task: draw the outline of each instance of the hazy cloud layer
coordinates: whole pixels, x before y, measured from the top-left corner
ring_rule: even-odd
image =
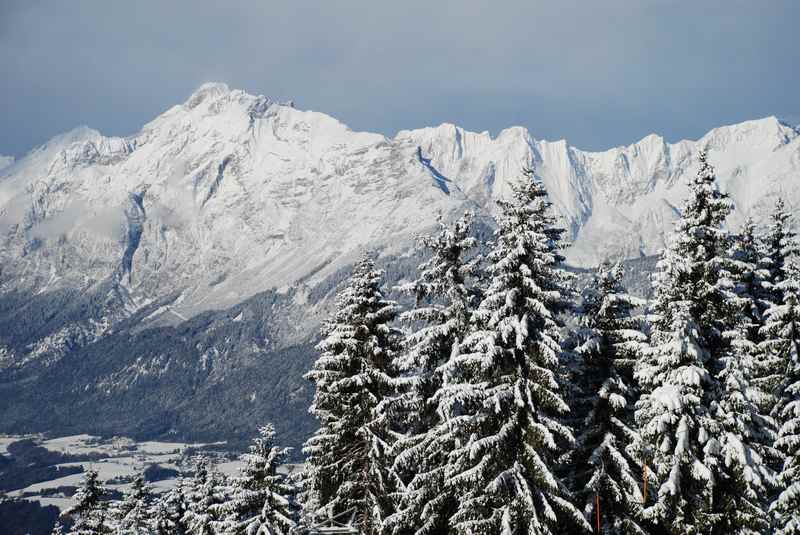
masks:
[[[76,231],[88,232],[96,237],[119,241],[123,239],[126,225],[123,211],[121,207],[109,207],[98,210],[93,210],[90,204],[78,201],[74,201],[58,212],[33,226],[30,230],[30,236],[42,239],[57,239],[63,236],[67,236]]]
[[[537,137],[564,138],[583,148],[596,149],[634,141],[654,130],[672,139],[699,136],[712,126],[773,114],[790,118],[799,118],[800,48],[796,38],[800,2],[790,1],[551,1],[406,1],[401,2],[303,1],[140,0],[133,2],[34,0],[1,0],[0,9],[0,152],[18,155],[55,134],[85,123],[107,134],[130,134],[173,103],[181,102],[201,82],[213,80],[282,100],[294,99],[298,107],[328,112],[355,128],[394,134],[398,129],[453,122],[474,130],[496,131],[509,125],[527,125]]]

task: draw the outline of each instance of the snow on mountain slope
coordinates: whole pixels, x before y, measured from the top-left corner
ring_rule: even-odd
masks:
[[[12,156],[6,156],[0,155],[0,170],[13,164],[15,160],[16,159]]]
[[[409,247],[415,234],[429,228],[439,212],[447,217],[468,207],[489,215],[523,167],[532,167],[544,183],[574,242],[566,254],[574,264],[591,265],[606,257],[634,257],[660,249],[686,193],[685,180],[696,171],[697,151],[707,146],[724,188],[732,194],[739,210],[734,221],[749,213],[763,218],[777,194],[785,195],[790,206],[800,206],[800,133],[772,117],[715,129],[699,140],[670,144],[654,134],[632,145],[601,152],[583,152],[562,141],[537,140],[523,127],[508,128],[493,138],[487,133],[471,133],[452,125],[401,132],[392,140],[377,134],[354,132],[326,114],[300,110],[218,84],[205,84],[184,103],[171,108],[128,138],[110,138],[84,127],[57,137],[0,172],[0,258],[4,267],[0,288],[42,292],[64,287],[88,288],[112,276],[133,311],[172,291],[182,294],[170,309],[178,317],[189,317],[203,310],[225,308],[267,288],[309,287],[348,263],[367,248],[400,254]]]
[[[11,264],[17,274],[3,282],[39,291],[62,284],[82,285],[101,280],[113,272],[136,306],[175,289],[185,292],[175,310],[186,317],[203,309],[227,307],[266,288],[292,286],[314,274],[320,278],[353,259],[366,247],[407,245],[415,233],[432,221],[436,212],[449,212],[465,202],[456,190],[445,196],[411,148],[401,147],[380,135],[351,132],[345,125],[321,113],[301,111],[216,84],[206,84],[193,94],[185,104],[173,107],[130,138],[106,138],[87,128],[70,132],[37,149],[4,174],[0,171],[0,202],[5,238],[1,248],[5,266]]]
[[[717,169],[721,187],[731,193],[738,209],[731,223],[738,224],[747,214],[763,220],[778,194],[784,196],[791,207],[800,207],[800,133],[772,117],[714,129],[698,141],[681,141],[672,145],[653,134],[632,145],[601,152],[587,152],[571,147],[564,140],[553,142],[536,140],[522,127],[509,128],[492,139],[487,133],[475,134],[451,125],[399,133],[396,139],[420,146],[422,152],[442,175],[453,178],[467,195],[491,211],[494,206],[486,200],[504,195],[509,182],[517,177],[522,166],[531,166],[543,181],[557,210],[569,228],[573,244],[567,252],[568,260],[577,265],[592,265],[606,257],[633,257],[655,253],[661,248],[687,192],[686,181],[697,171],[697,152],[708,147],[711,161]]]

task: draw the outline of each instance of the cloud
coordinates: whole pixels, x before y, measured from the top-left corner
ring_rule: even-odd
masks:
[[[196,219],[199,214],[199,210],[195,202],[193,192],[182,184],[187,175],[187,163],[180,159],[175,162],[170,175],[164,182],[161,190],[152,205],[148,209],[148,217],[158,220],[168,227],[180,227]]]
[[[121,207],[113,207],[94,211],[96,212],[78,219],[77,226],[82,229],[96,236],[105,238],[115,241],[121,241],[126,231],[126,223],[123,211]]]
[[[77,124],[90,124],[108,134],[129,134],[173,103],[180,102],[203,81],[216,80],[280,100],[294,99],[299,107],[332,113],[353,127],[386,133],[448,121],[479,131],[521,124],[542,138],[567,138],[580,147],[595,149],[631,142],[654,130],[670,138],[697,137],[713,126],[797,109],[796,88],[800,82],[795,26],[800,17],[800,3],[784,0],[769,3],[611,0],[604,2],[511,0],[504,2],[461,0],[386,2],[351,1],[317,2],[184,0],[26,2],[12,0],[0,3],[0,117],[0,152],[18,154]]]
[[[67,205],[63,209],[33,226],[29,233],[31,237],[48,240],[57,239],[63,236],[68,236],[76,232],[86,232],[97,238],[119,241],[124,237],[125,228],[125,219],[122,207],[110,207],[103,209],[94,209],[87,203],[75,201]]]
[[[27,231],[30,238],[52,240],[82,232],[87,233],[97,238],[115,241],[124,240],[127,227],[125,212],[126,205],[100,207],[81,200],[72,200],[60,210],[52,210],[45,219],[38,221]],[[199,209],[196,205],[192,191],[183,184],[186,178],[187,164],[182,160],[177,160],[173,165],[172,173],[163,184],[157,186],[158,190],[145,195],[145,208],[148,219],[170,227],[181,227],[195,220],[199,215]],[[31,211],[30,197],[26,194],[20,194],[13,197],[0,186],[0,235],[6,234],[14,225],[24,224],[28,215]]]
[[[22,196],[18,196],[5,201],[0,207],[0,235],[6,234],[12,226],[22,223],[26,214],[29,209],[29,204],[26,204],[27,197]],[[3,191],[0,187],[0,200],[3,200]]]

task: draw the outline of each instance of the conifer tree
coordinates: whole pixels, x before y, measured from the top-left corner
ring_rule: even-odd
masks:
[[[156,535],[185,535],[187,530],[183,521],[183,517],[187,510],[186,484],[183,478],[181,477],[174,488],[170,489],[167,493],[159,497],[155,508],[153,522],[153,528]]]
[[[153,508],[152,515],[152,530],[155,535],[166,535],[175,532],[175,524],[173,523],[172,516],[166,503],[165,497],[157,500]]]
[[[759,304],[763,315],[772,307],[784,306],[784,292],[781,285],[787,278],[787,263],[794,256],[800,254],[800,244],[795,233],[792,229],[792,216],[787,212],[784,201],[780,197],[776,202],[775,209],[771,217],[771,223],[765,233],[760,237],[761,267],[763,282],[762,298]],[[753,374],[760,390],[766,392],[764,399],[760,406],[766,411],[773,410],[776,401],[775,394],[784,386],[782,370],[785,368],[780,356],[771,348],[772,341],[764,328],[766,322],[763,318],[758,325],[758,349],[760,358]],[[768,456],[777,470],[782,466],[782,458],[776,461],[774,456]]]
[[[775,445],[785,457],[779,476],[779,484],[780,492],[771,507],[775,522],[774,526],[776,535],[800,535],[800,267],[796,263],[785,267],[785,276],[777,289],[783,297],[784,303],[780,305],[775,305],[766,312],[766,323],[763,329],[765,349],[779,360],[783,378],[779,390],[778,403],[774,413],[779,425],[778,438]]]
[[[726,259],[732,238],[722,226],[731,209],[729,199],[716,188],[714,172],[703,151],[700,155],[700,169],[689,185],[690,195],[670,242],[659,263],[656,282],[651,345],[635,375],[643,392],[636,406],[636,416],[641,438],[637,447],[643,462],[650,464],[659,481],[655,491],[656,502],[643,510],[646,517],[676,535],[707,533],[719,519],[720,512],[714,510],[714,478],[712,469],[719,464],[720,446],[718,438],[720,430],[713,411],[719,394],[718,374],[723,370],[722,358],[730,345],[726,335],[731,325],[733,290],[727,272],[730,266]]]
[[[212,532],[218,535],[222,533],[223,527],[225,526],[226,508],[230,498],[230,486],[227,477],[222,473],[215,469],[209,473],[209,481],[204,494],[207,506],[202,509],[212,519],[210,524]],[[192,533],[191,524],[187,524],[187,532]]]
[[[511,200],[499,202],[500,212],[494,243],[488,258],[491,283],[475,315],[475,324],[460,350],[446,364],[443,394],[449,419],[456,435],[456,446],[449,458],[448,482],[459,495],[459,505],[451,520],[454,531],[461,534],[562,534],[570,524],[589,530],[589,526],[578,509],[570,503],[567,488],[553,473],[556,461],[573,440],[570,430],[559,421],[569,409],[561,397],[557,379],[561,352],[558,313],[564,309],[567,274],[558,268],[563,259],[558,250],[563,230],[555,227],[544,188],[529,171],[521,183],[513,186]]]
[[[774,490],[776,483],[774,471],[770,467],[780,457],[774,447],[776,433],[774,420],[768,415],[775,403],[772,389],[775,366],[760,347],[764,308],[769,305],[770,286],[767,280],[769,271],[763,268],[762,249],[755,235],[755,226],[750,218],[736,237],[731,257],[729,276],[734,293],[730,301],[732,313],[731,324],[725,338],[730,342],[721,360],[723,368],[718,374],[719,387],[718,402],[712,406],[715,418],[720,427],[720,457],[715,469],[715,487],[714,507],[719,513],[719,521],[715,527],[715,533],[752,533],[765,529],[768,522],[767,511],[770,493]]]
[[[744,221],[740,232],[734,238],[733,251],[731,255],[734,270],[738,285],[737,294],[750,300],[750,307],[744,311],[755,320],[769,308],[771,301],[770,266],[773,262],[768,259],[763,237],[759,234],[755,223],[751,216]]]
[[[661,526],[674,535],[707,533],[713,525],[711,511],[713,486],[711,469],[705,461],[705,449],[716,448],[710,453],[718,453],[719,446],[709,431],[712,422],[709,409],[703,403],[712,378],[703,364],[709,358],[698,327],[692,317],[689,303],[674,303],[671,330],[658,333],[659,343],[649,351],[648,362],[637,370],[637,378],[644,391],[636,406],[636,417],[641,437],[638,449],[643,460],[658,477],[659,485],[652,490],[655,495],[656,503],[645,509],[644,514],[652,523]]]
[[[791,222],[792,216],[787,210],[783,199],[779,197],[776,202],[774,211],[771,216],[771,222],[763,238],[764,254],[763,263],[768,272],[767,280],[772,291],[770,302],[778,305],[783,304],[783,293],[779,285],[786,277],[786,264],[791,257],[800,253],[800,245],[797,239],[797,234],[792,228]]]
[[[638,436],[632,427],[633,407],[637,397],[633,373],[646,341],[646,335],[642,332],[640,320],[633,315],[634,308],[645,305],[643,301],[627,294],[622,285],[623,267],[619,264],[612,266],[605,264],[600,267],[592,285],[584,296],[582,307],[582,328],[578,334],[582,342],[575,350],[582,359],[579,380],[580,391],[589,401],[589,409],[580,425],[575,448],[570,458],[575,474],[572,482],[578,503],[583,505],[585,517],[595,526],[599,521],[601,533],[609,534],[643,534],[647,532],[641,523],[642,486],[642,468],[628,450]]]
[[[397,331],[389,325],[397,316],[397,306],[384,298],[380,288],[381,271],[376,271],[373,260],[366,258],[357,264],[347,286],[337,297],[337,309],[323,331],[324,338],[317,347],[321,354],[306,378],[315,383],[316,393],[311,410],[322,426],[306,443],[307,469],[302,500],[306,514],[319,518],[336,518],[339,522],[351,520],[365,534],[379,533],[383,521],[392,511],[391,495],[397,483],[390,465],[388,450],[393,440],[390,432],[387,405],[393,397],[393,363],[399,343]]]
[[[775,363],[762,349],[760,345],[762,341],[761,330],[764,324],[764,312],[771,306],[772,286],[770,280],[770,271],[766,267],[764,247],[756,234],[755,224],[749,217],[745,222],[741,231],[735,238],[734,248],[731,257],[732,276],[735,280],[735,289],[737,318],[734,326],[732,339],[737,351],[747,359],[745,372],[749,381],[748,397],[753,401],[761,413],[767,415],[774,406],[775,399],[772,393],[776,385]],[[759,439],[763,455],[770,457],[771,446],[774,441],[774,425],[768,419],[758,423],[765,433]]]
[[[186,527],[186,535],[216,535],[216,527],[222,522],[221,509],[226,502],[226,498],[221,477],[216,471],[208,468],[208,459],[200,456],[196,461],[195,474],[187,498],[187,509],[182,519]]]
[[[227,535],[253,535],[267,533],[271,535],[288,535],[295,527],[292,497],[295,492],[286,477],[277,473],[278,467],[286,461],[290,449],[274,445],[275,430],[271,423],[259,428],[259,436],[255,438],[249,452],[241,457],[243,464],[240,475],[232,480],[231,500],[225,505],[226,513],[225,520],[219,531]]]
[[[98,535],[110,532],[106,520],[106,504],[103,500],[108,493],[98,480],[98,472],[92,469],[85,471],[82,485],[72,498],[77,503],[61,515],[72,519],[73,523],[69,533],[73,535]]]
[[[718,377],[720,384],[719,402],[714,408],[714,415],[720,427],[720,450],[719,461],[714,469],[715,475],[714,511],[719,515],[712,532],[722,535],[747,535],[761,533],[770,525],[764,501],[776,484],[775,476],[762,456],[766,448],[772,449],[764,440],[766,436],[772,436],[773,421],[762,414],[753,400],[755,389],[750,385],[749,370],[753,369],[753,344],[748,341],[743,330],[747,328],[745,324],[739,327],[739,335],[734,339],[728,354],[722,358],[724,368]]]
[[[125,493],[122,501],[115,504],[111,516],[116,527],[116,533],[120,535],[150,535],[149,516],[152,499],[152,494],[142,475],[135,476],[135,478],[129,491]]]
[[[387,519],[387,528],[394,533],[425,534],[446,533],[450,516],[454,513],[457,499],[446,484],[447,455],[455,446],[448,422],[440,408],[439,396],[443,381],[441,366],[450,358],[454,348],[467,332],[477,290],[469,283],[476,273],[479,258],[472,253],[477,241],[471,236],[472,214],[468,213],[451,225],[440,222],[440,234],[421,238],[420,245],[431,253],[430,259],[420,265],[418,279],[399,288],[416,298],[416,307],[401,314],[400,319],[415,328],[405,338],[405,347],[397,360],[402,379],[400,385],[404,395],[399,398],[397,411],[404,416],[401,426],[407,434],[395,444],[395,469],[407,483],[402,493],[397,513]]]

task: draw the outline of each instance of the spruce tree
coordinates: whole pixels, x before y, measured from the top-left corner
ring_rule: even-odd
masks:
[[[584,515],[594,526],[599,522],[601,532],[609,534],[645,534],[647,529],[641,525],[642,486],[642,467],[628,450],[638,436],[632,425],[634,404],[637,398],[633,373],[646,341],[641,322],[633,313],[634,309],[644,305],[643,301],[627,294],[622,285],[623,267],[619,264],[612,266],[605,264],[600,267],[592,285],[584,295],[579,336],[582,343],[575,349],[581,360],[578,386],[583,397],[589,401],[589,409],[579,427],[580,431],[570,461],[575,472],[572,482],[578,503],[583,505]]]
[[[397,306],[384,298],[380,288],[381,272],[375,269],[373,260],[366,258],[357,264],[346,288],[338,295],[336,312],[323,329],[324,338],[317,347],[321,354],[306,378],[316,383],[316,394],[310,410],[322,426],[306,443],[307,469],[302,500],[306,514],[318,519],[335,518],[340,522],[351,520],[365,534],[380,533],[382,521],[392,512],[391,495],[397,483],[390,465],[388,450],[393,440],[389,428],[390,420],[385,408],[394,395],[393,364],[399,342],[398,332],[389,325],[397,316]]]
[[[781,293],[784,302],[769,309],[766,314],[766,323],[763,329],[765,349],[778,359],[783,379],[778,390],[779,395],[774,414],[779,424],[778,438],[775,445],[785,457],[779,476],[779,484],[780,492],[770,508],[775,520],[774,528],[777,535],[800,535],[800,266],[793,264],[784,268],[785,274],[777,289]]]
[[[558,313],[564,309],[567,275],[559,267],[564,258],[558,252],[563,229],[555,227],[544,188],[529,172],[525,179],[512,187],[511,200],[499,202],[500,212],[494,243],[488,258],[491,283],[475,314],[475,323],[460,349],[446,364],[443,394],[448,417],[456,435],[455,448],[449,457],[448,484],[458,493],[459,505],[451,520],[455,532],[465,534],[562,534],[570,524],[589,530],[589,526],[578,509],[572,504],[566,486],[552,473],[556,462],[573,440],[570,430],[559,421],[569,409],[561,397],[557,378],[561,352]]]
[[[154,535],[166,535],[174,532],[175,526],[170,512],[165,500],[166,496],[164,496],[157,500],[153,508],[151,525]]]
[[[221,507],[226,503],[226,499],[220,474],[208,467],[208,459],[200,456],[195,463],[195,475],[191,484],[190,490],[187,494],[187,509],[182,519],[185,526],[187,535],[216,535],[216,527],[222,522]]]
[[[441,366],[449,359],[455,347],[467,332],[477,290],[470,284],[476,273],[478,257],[472,253],[477,242],[471,235],[472,215],[468,213],[449,226],[441,222],[439,235],[422,237],[419,244],[430,253],[430,259],[420,265],[418,279],[399,288],[416,299],[416,307],[401,314],[400,319],[413,327],[413,331],[406,335],[404,348],[397,360],[402,379],[398,382],[404,395],[398,398],[396,411],[403,416],[400,427],[407,432],[395,445],[395,469],[407,483],[402,493],[397,513],[387,519],[387,529],[394,533],[425,534],[447,533],[449,518],[455,511],[457,498],[446,485],[447,456],[454,446],[449,424],[440,407],[440,393],[443,381]]]
[[[741,231],[736,237],[732,256],[731,275],[735,281],[735,307],[737,314],[732,337],[739,353],[747,359],[745,372],[749,382],[748,396],[755,404],[761,414],[768,415],[775,403],[773,392],[776,385],[775,362],[762,349],[760,345],[763,340],[761,330],[764,324],[764,313],[772,304],[772,285],[770,281],[770,271],[765,260],[764,247],[756,233],[756,228],[752,218],[747,218]],[[762,455],[769,459],[775,431],[774,423],[767,419],[758,422],[763,431],[759,440]]]
[[[61,515],[69,518],[74,522],[69,533],[73,535],[98,535],[110,532],[106,520],[106,504],[103,500],[108,494],[107,490],[98,482],[98,472],[92,469],[85,471],[82,485],[72,498],[77,503]]]
[[[765,529],[768,522],[767,511],[770,495],[776,484],[774,471],[770,468],[779,457],[774,445],[776,433],[774,420],[769,415],[776,401],[772,394],[775,372],[774,361],[760,348],[763,311],[769,304],[770,293],[769,272],[763,266],[762,248],[756,237],[754,223],[749,218],[736,238],[729,267],[730,286],[735,291],[730,301],[732,314],[730,329],[724,336],[730,342],[721,360],[723,368],[717,375],[720,390],[714,410],[714,416],[720,427],[720,458],[716,470],[715,510],[721,514],[715,528],[716,533],[752,533]]]
[[[145,482],[141,474],[134,478],[131,488],[125,494],[121,502],[116,503],[111,512],[111,516],[116,527],[116,533],[120,535],[149,535],[151,531],[149,525],[152,496],[149,486]]]
[[[770,224],[763,238],[764,256],[763,261],[768,273],[767,279],[771,289],[771,297],[770,302],[779,305],[783,303],[783,292],[780,287],[780,283],[786,279],[786,264],[791,257],[800,253],[800,245],[797,239],[797,233],[792,229],[791,214],[787,211],[784,200],[779,197],[776,201],[775,208],[770,219]]]
[[[795,233],[792,229],[792,219],[785,206],[783,200],[779,198],[776,202],[775,209],[771,217],[771,222],[765,233],[760,237],[761,247],[761,270],[763,274],[763,297],[760,303],[762,315],[766,315],[768,309],[785,305],[783,284],[787,279],[788,260],[800,253],[800,244]],[[765,411],[772,411],[776,402],[776,396],[785,385],[783,373],[785,366],[779,353],[773,350],[771,336],[764,328],[766,322],[763,318],[759,323],[758,346],[760,357],[754,376],[759,389],[767,393],[761,405]],[[774,468],[778,471],[784,462],[773,455],[769,457]]]
[[[153,522],[153,528],[156,535],[185,535],[187,530],[183,521],[183,517],[187,510],[186,483],[182,477],[178,479],[176,486],[163,495],[158,498],[154,513]]]
[[[227,513],[219,532],[228,535],[253,535],[267,533],[274,535],[288,535],[295,527],[292,497],[294,490],[285,477],[277,472],[278,467],[286,462],[289,449],[279,447],[274,444],[275,431],[272,423],[259,428],[259,436],[255,438],[249,452],[241,457],[243,464],[240,475],[233,479],[231,497],[225,507]]]
[[[721,535],[747,535],[761,533],[770,525],[764,501],[776,484],[775,477],[762,455],[766,448],[772,447],[763,440],[772,434],[773,423],[769,417],[762,414],[753,400],[755,390],[750,384],[749,371],[753,369],[753,344],[746,339],[746,324],[739,327],[739,334],[734,340],[728,354],[721,358],[725,366],[718,377],[720,384],[719,402],[714,408],[714,415],[720,427],[720,448],[719,462],[715,469],[715,485],[714,510],[720,515],[712,532]]]
[[[722,226],[731,209],[730,200],[716,188],[714,172],[704,152],[700,154],[700,168],[695,178],[689,183],[690,195],[668,246],[659,262],[653,308],[655,316],[652,326],[651,345],[635,375],[643,392],[636,406],[636,416],[641,438],[637,448],[644,463],[649,463],[659,481],[655,494],[656,502],[643,510],[646,517],[675,535],[706,533],[713,527],[721,513],[714,510],[715,479],[711,470],[719,464],[720,446],[718,438],[720,431],[714,412],[720,391],[717,377],[724,367],[722,359],[731,341],[726,337],[733,314],[730,303],[734,296],[727,273],[730,266],[726,259],[732,238]]]

